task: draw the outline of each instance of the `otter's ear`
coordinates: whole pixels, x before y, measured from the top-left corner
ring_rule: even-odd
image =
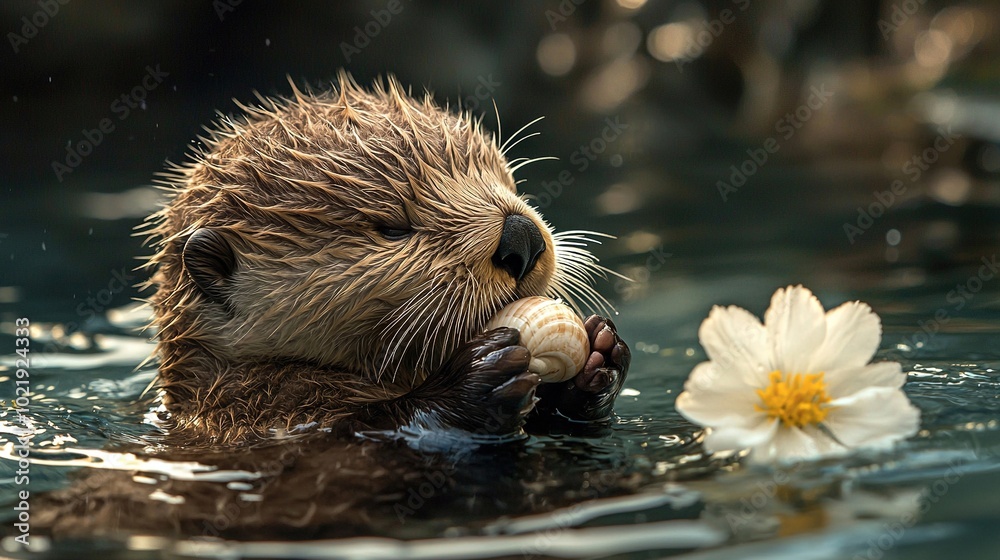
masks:
[[[185,269],[189,276],[204,294],[217,303],[224,304],[226,299],[226,284],[235,268],[236,260],[232,248],[223,235],[213,229],[203,228],[195,231],[186,242],[183,250],[182,257]]]

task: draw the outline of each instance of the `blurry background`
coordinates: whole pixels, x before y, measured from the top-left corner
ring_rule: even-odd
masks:
[[[493,517],[515,515],[525,476],[573,503],[582,499],[576,483],[601,470],[637,486],[679,482],[702,497],[619,515],[615,509],[600,524],[632,524],[667,543],[673,535],[651,521],[687,517],[720,523],[771,480],[763,471],[737,470],[699,452],[698,430],[674,413],[673,402],[690,370],[704,358],[696,332],[712,304],[738,304],[760,315],[776,287],[804,282],[828,308],[854,298],[869,302],[882,318],[884,333],[878,359],[898,359],[909,376],[906,392],[923,413],[922,432],[883,465],[879,457],[819,466],[791,484],[745,529],[728,525],[734,541],[811,532],[820,539],[755,553],[757,557],[801,559],[805,547],[816,557],[995,558],[1000,435],[1000,265],[996,258],[1000,228],[1000,2],[916,0],[642,0],[277,2],[256,0],[146,1],[29,0],[0,2],[0,320],[0,348],[13,348],[14,317],[31,317],[38,451],[76,446],[97,451],[114,442],[143,440],[143,392],[155,368],[134,368],[152,349],[132,328],[146,317],[122,311],[144,274],[132,270],[149,251],[131,233],[159,201],[152,181],[168,160],[180,162],[216,115],[240,112],[232,98],[254,104],[254,93],[289,96],[293,82],[325,88],[343,67],[363,85],[386,73],[483,117],[485,127],[496,132],[495,102],[505,138],[542,115],[510,158],[557,157],[517,171],[522,186],[556,228],[600,230],[618,236],[595,249],[604,264],[634,279],[598,285],[622,312],[616,321],[634,356],[612,433],[598,438],[555,436],[538,439],[518,459],[475,456],[452,500],[424,512],[427,521],[398,528],[396,518],[372,516],[375,535],[454,536]],[[32,494],[69,484],[65,466],[32,466]],[[935,505],[899,543],[892,524],[915,510],[920,499]],[[939,489],[954,460],[962,464],[962,482]],[[316,488],[304,486],[286,495],[299,506]],[[845,548],[822,545],[831,526]],[[617,545],[648,542],[625,530]],[[888,534],[893,550],[870,547]],[[717,558],[749,557],[721,549]]]
[[[996,246],[1000,179],[1000,6],[995,2],[915,0],[569,0],[542,2],[279,2],[224,0],[195,2],[30,0],[3,3],[0,94],[0,258],[0,301],[44,320],[86,315],[127,302],[136,292],[120,285],[142,278],[128,271],[147,250],[129,233],[156,205],[157,191],[149,185],[167,160],[180,161],[216,112],[239,112],[231,98],[253,103],[253,93],[289,95],[288,79],[322,88],[344,67],[362,84],[390,72],[417,91],[429,87],[438,99],[483,115],[486,128],[496,130],[495,101],[506,136],[541,115],[530,131],[542,133],[511,150],[511,157],[556,156],[519,171],[523,186],[557,228],[602,230],[620,237],[597,250],[607,264],[639,281],[603,287],[618,304],[643,296],[653,275],[670,286],[695,273],[733,275],[763,264],[778,278],[816,278],[822,288],[851,293],[856,283],[877,278],[896,287],[917,286],[937,270],[973,264]]]

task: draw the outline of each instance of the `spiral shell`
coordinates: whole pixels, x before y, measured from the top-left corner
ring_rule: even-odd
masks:
[[[487,324],[486,330],[502,327],[517,328],[521,333],[520,343],[532,353],[529,371],[539,374],[543,382],[560,382],[574,377],[584,366],[589,355],[589,341],[583,322],[570,308],[559,301],[543,297],[534,296],[518,300],[501,309]]]

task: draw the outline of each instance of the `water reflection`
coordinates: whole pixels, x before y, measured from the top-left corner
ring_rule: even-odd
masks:
[[[188,555],[214,554],[242,546],[233,543],[203,548],[190,539],[204,536],[240,540],[329,539],[379,535],[390,539],[467,536],[500,558],[515,548],[543,556],[645,550],[677,551],[781,537],[786,540],[836,531],[839,550],[894,550],[912,540],[911,529],[974,481],[976,484],[996,484],[984,475],[1000,470],[1000,430],[994,415],[998,405],[983,395],[996,394],[1000,380],[995,369],[981,363],[956,364],[934,361],[931,356],[912,368],[908,388],[911,397],[924,411],[925,429],[915,440],[888,454],[858,454],[846,460],[806,463],[776,471],[740,467],[741,455],[704,455],[700,445],[700,434],[668,410],[688,368],[701,359],[700,350],[653,343],[659,338],[640,335],[630,384],[619,403],[619,418],[611,429],[588,436],[575,431],[555,432],[527,440],[429,453],[404,441],[330,440],[324,434],[289,436],[247,449],[203,449],[177,442],[156,426],[162,412],[151,395],[140,398],[151,377],[151,371],[114,373],[121,352],[115,344],[99,344],[90,350],[108,364],[83,367],[54,353],[38,373],[48,392],[36,398],[47,405],[32,416],[33,472],[52,482],[33,495],[33,531],[91,538],[96,535],[125,540],[142,549],[142,542],[166,543]],[[421,557],[466,549],[463,540],[419,541],[406,554]],[[5,441],[0,467],[10,469],[13,465],[13,438],[25,435],[8,414],[0,423]],[[269,545],[273,558],[300,554],[321,542]],[[372,558],[399,553],[398,540],[384,541],[371,550]],[[82,384],[63,382],[67,371],[98,377]],[[129,542],[127,534],[163,537],[167,541]],[[677,320],[691,325],[697,322],[692,312]],[[363,541],[337,541],[347,551]],[[90,408],[72,404],[82,401],[97,403]]]
[[[186,18],[118,15],[119,37],[159,37],[160,43],[118,43],[122,52],[163,55],[177,79],[61,184],[49,173],[49,160],[126,86],[79,57],[81,36],[110,41],[103,18],[66,12],[15,61],[12,128],[1,132],[14,173],[4,202],[0,250],[11,263],[0,290],[0,344],[12,349],[13,313],[35,315],[34,407],[26,429],[8,406],[0,416],[0,489],[11,506],[14,440],[28,435],[34,448],[31,489],[36,547],[77,555],[74,545],[44,540],[42,535],[112,535],[130,552],[202,557],[225,554],[249,557],[344,556],[434,558],[469,555],[579,557],[673,554],[704,547],[694,558],[993,557],[996,551],[1000,394],[996,281],[976,278],[982,261],[996,254],[1000,163],[1000,118],[995,92],[998,14],[991,2],[964,2],[945,7],[916,2],[721,2],[621,0],[540,8],[511,7],[502,18],[464,19],[435,7],[411,8],[351,67],[363,82],[390,61],[408,83],[434,85],[443,101],[492,70],[504,83],[495,93],[503,120],[519,126],[544,113],[542,144],[522,143],[511,157],[558,156],[564,163],[525,168],[524,187],[559,227],[596,229],[619,235],[602,247],[603,263],[635,280],[603,286],[622,313],[617,321],[636,354],[614,425],[591,433],[567,430],[456,453],[419,451],[404,442],[340,441],[295,435],[248,450],[197,449],[170,441],[149,385],[156,371],[140,364],[152,348],[134,329],[145,321],[140,308],[114,308],[135,294],[114,276],[131,274],[133,256],[146,253],[128,234],[155,203],[156,191],[144,186],[167,153],[175,158],[213,109],[256,88],[281,94],[286,74],[319,79],[343,62],[332,26],[351,38],[356,7],[310,6],[283,26],[265,26],[286,19],[247,4],[220,26],[176,46]],[[799,281],[813,287],[827,305],[858,298],[870,302],[884,319],[883,359],[901,360],[910,376],[906,391],[924,414],[922,433],[895,452],[803,466],[780,474],[743,468],[739,454],[712,456],[701,451],[700,433],[672,410],[684,378],[703,357],[696,330],[713,303],[754,308],[778,287]],[[794,135],[725,200],[717,187],[770,139],[823,83],[837,93],[796,125]],[[599,137],[609,117],[629,127],[592,158],[571,159]],[[361,536],[352,540],[254,543],[204,541],[204,537],[281,541]],[[518,40],[488,43],[504,20]],[[250,41],[271,50],[246,56],[247,40],[263,30],[269,35]],[[0,383],[10,383],[12,362],[0,361]],[[15,555],[10,536],[0,546]]]
[[[132,533],[186,538],[202,535],[248,540],[287,538],[327,538],[362,535],[421,537],[458,533],[475,534],[502,517],[549,511],[610,496],[629,494],[648,484],[651,478],[629,461],[580,441],[569,443],[554,442],[545,449],[519,444],[490,445],[464,453],[430,453],[414,450],[404,442],[336,441],[316,435],[286,439],[245,449],[199,449],[173,443],[169,436],[157,439],[154,446],[117,445],[113,450],[86,449],[70,446],[59,449],[35,448],[32,464],[81,468],[62,489],[34,498],[34,530],[63,536],[113,536]],[[10,442],[3,449],[4,458],[13,459]]]

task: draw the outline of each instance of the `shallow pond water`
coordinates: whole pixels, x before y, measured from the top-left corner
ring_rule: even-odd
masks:
[[[156,396],[143,393],[155,374],[154,366],[137,367],[153,347],[134,328],[144,320],[141,310],[113,309],[71,336],[61,338],[64,321],[38,322],[31,330],[36,346],[52,343],[31,362],[32,400],[27,425],[7,407],[0,418],[3,549],[16,558],[26,555],[13,544],[17,437],[31,436],[30,490],[33,521],[75,539],[49,541],[42,530],[32,530],[33,551],[41,557],[228,558],[650,558],[675,555],[697,558],[996,558],[1000,547],[1000,324],[995,308],[1000,286],[987,281],[959,307],[948,292],[977,274],[979,257],[994,255],[991,247],[966,246],[948,267],[885,263],[879,244],[854,261],[832,251],[808,253],[787,240],[712,255],[719,233],[706,228],[697,243],[681,241],[650,253],[611,253],[608,263],[640,280],[617,293],[619,329],[634,351],[631,371],[611,425],[583,431],[566,426],[510,442],[475,442],[423,437],[419,446],[372,437],[344,443],[298,434],[282,434],[266,447],[236,451],[175,449],[157,426]],[[740,454],[708,456],[700,448],[700,432],[674,412],[673,403],[692,367],[704,358],[696,330],[713,304],[737,304],[761,315],[773,290],[791,281],[810,285],[828,308],[848,299],[867,300],[883,319],[884,335],[878,358],[900,360],[909,377],[906,392],[923,413],[921,432],[889,453],[867,453],[773,470],[742,466]],[[4,357],[1,383],[11,384],[13,356]],[[13,348],[13,325],[6,325],[0,343]],[[116,527],[136,532],[131,536],[105,533]]]

